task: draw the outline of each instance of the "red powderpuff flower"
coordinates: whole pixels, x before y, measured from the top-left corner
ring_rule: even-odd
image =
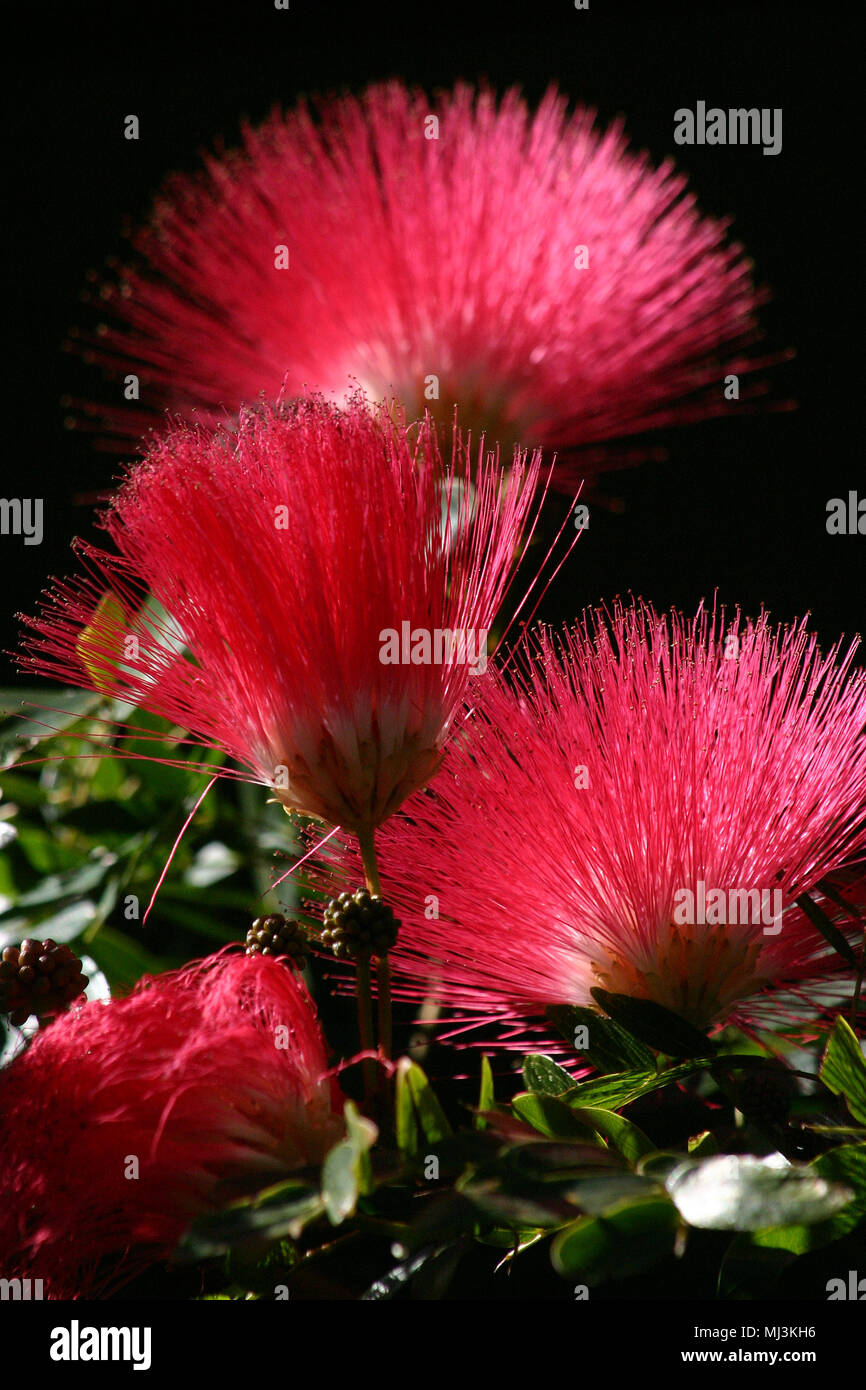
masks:
[[[132,469],[103,520],[120,556],[82,546],[95,575],[60,584],[28,626],[34,631],[20,664],[76,685],[99,689],[164,716],[238,761],[246,777],[271,787],[284,805],[366,835],[435,772],[452,719],[473,674],[485,669],[487,633],[518,559],[517,548],[538,480],[541,456],[516,455],[507,481],[497,456],[478,451],[477,468],[455,436],[453,463],[443,465],[431,421],[407,428],[355,396],[344,413],[321,399],[244,411],[237,435],[179,426],[157,441],[142,464]],[[141,603],[148,590],[161,602],[171,621],[159,621]]]
[[[462,737],[455,735],[434,788],[411,799],[377,839],[384,892],[403,921],[391,966],[412,993],[425,993],[480,1014],[536,1015],[551,1004],[593,1005],[592,987],[654,1001],[701,1026],[739,1015],[775,1017],[783,987],[799,1009],[845,990],[845,967],[794,902],[810,890],[836,916],[817,886],[866,852],[866,677],[850,668],[855,647],[822,655],[802,624],[773,631],[764,615],[755,624],[699,610],[694,620],[661,617],[642,603],[586,620],[559,640],[543,633],[521,666],[514,690],[490,671]]]
[[[326,1075],[326,1053],[311,1001],[299,977],[277,961],[223,954],[142,982],[127,999],[75,1008],[38,1035],[27,1051],[0,1073],[0,1266],[6,1276],[43,1279],[49,1298],[84,1297],[124,1283],[148,1264],[169,1255],[190,1222],[307,1165],[317,1165],[342,1132],[338,1089]]]
[[[394,393],[413,417],[440,408],[447,424],[456,401],[464,422],[506,444],[587,445],[724,410],[722,377],[749,369],[742,350],[755,337],[757,296],[741,246],[727,243],[724,223],[700,215],[684,176],[629,150],[620,124],[599,131],[592,112],[579,108],[569,116],[566,99],[551,88],[533,115],[514,89],[498,105],[492,93],[462,84],[433,100],[396,82],[372,87],[360,98],[331,99],[287,114],[276,112],[259,128],[244,127],[241,150],[207,158],[201,175],[171,180],[149,226],[134,239],[139,261],[101,289],[101,304],[114,313],[94,345],[100,360],[138,375],[176,411],[236,409],[241,401],[314,389],[342,396],[354,377],[374,400]],[[115,426],[136,434],[145,417],[116,414]]]

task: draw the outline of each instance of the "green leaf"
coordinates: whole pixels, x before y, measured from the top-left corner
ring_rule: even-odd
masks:
[[[535,1227],[560,1227],[573,1210],[558,1193],[542,1190],[538,1193],[524,1194],[507,1190],[497,1178],[491,1178],[466,1183],[461,1189],[463,1196],[469,1199],[484,1218],[494,1221],[497,1226],[506,1225],[517,1231],[523,1231]]]
[[[529,1054],[524,1058],[522,1073],[526,1087],[530,1091],[553,1096],[558,1096],[571,1089],[575,1083],[573,1077],[548,1056],[539,1054]]]
[[[575,1118],[570,1108],[555,1096],[536,1092],[527,1092],[516,1095],[512,1101],[512,1106],[516,1114],[531,1125],[540,1133],[548,1137],[557,1139],[580,1138],[592,1138],[592,1130]]]
[[[220,841],[212,841],[200,848],[183,876],[184,883],[195,888],[207,888],[233,875],[242,864],[242,857]]]
[[[60,733],[103,705],[104,696],[90,691],[72,690],[61,688],[27,688],[0,691],[0,719],[9,721],[0,739],[0,763],[4,768],[13,765],[35,742],[49,739],[52,732]],[[24,712],[28,707],[32,708],[32,715]]]
[[[129,936],[113,928],[102,926],[87,944],[88,952],[106,976],[113,987],[134,984],[145,974],[158,974],[168,969],[178,967],[184,963],[180,958],[153,955]]]
[[[40,939],[51,938],[60,943],[66,944],[77,939],[97,915],[97,906],[90,899],[74,903],[51,915],[37,921],[35,915],[4,917],[0,922],[0,948],[20,942],[25,936],[38,934]]]
[[[73,872],[51,875],[43,879],[37,887],[19,896],[14,905],[15,911],[25,908],[40,906],[56,902],[64,898],[76,896],[90,892],[101,884],[112,866],[108,861],[94,863],[89,862]]]
[[[636,1164],[636,1170],[639,1175],[663,1186],[670,1174],[681,1166],[684,1160],[681,1152],[661,1150],[655,1150],[642,1156]]]
[[[159,756],[176,757],[177,753],[168,745],[160,745],[144,738],[127,740],[124,750],[135,756],[134,773],[141,785],[142,791],[147,793],[159,803],[175,803],[178,807],[178,821],[182,824],[182,812],[190,813],[196,798],[204,788],[203,774],[155,761]]]
[[[715,1052],[715,1045],[699,1030],[687,1021],[653,1001],[609,992],[599,988],[592,988],[590,992],[602,1008],[625,1029],[656,1050],[675,1057],[702,1057]]]
[[[548,1018],[576,1050],[582,1054],[592,1066],[602,1073],[652,1069],[655,1064],[654,1055],[650,1050],[611,1018],[606,1018],[594,1010],[578,1006],[551,1006],[546,1011]],[[580,1045],[585,1036],[586,1046]]]
[[[13,802],[19,807],[30,809],[44,804],[47,799],[47,790],[40,780],[31,775],[26,775],[4,772],[0,776],[0,787],[4,800],[8,802]]]
[[[866,1216],[866,1143],[839,1146],[817,1157],[809,1166],[826,1178],[844,1183],[854,1191],[857,1203]]]
[[[571,1138],[550,1139],[533,1136],[512,1146],[497,1158],[501,1171],[522,1187],[528,1182],[533,1186],[556,1184],[568,1186],[575,1180],[598,1176],[625,1175],[623,1160],[616,1150],[603,1144],[593,1132],[585,1130],[585,1135]],[[552,1102],[557,1103],[555,1098],[541,1098]]]
[[[861,1123],[866,1123],[866,1063],[858,1039],[844,1018],[838,1016],[820,1068],[819,1075],[826,1086],[835,1094],[844,1096],[850,1113]]]
[[[176,923],[205,938],[224,944],[232,940],[234,934],[225,921],[225,914],[218,909],[212,912],[198,910],[177,899],[177,895],[162,887],[155,912],[158,919]]]
[[[295,1181],[261,1193],[254,1199],[246,1199],[222,1211],[200,1218],[186,1232],[176,1249],[175,1257],[182,1262],[213,1258],[237,1247],[266,1245],[288,1238],[297,1239],[304,1226],[324,1212],[324,1202],[319,1192],[307,1182]]]
[[[718,1143],[713,1133],[708,1130],[689,1138],[688,1143],[688,1151],[691,1157],[700,1158],[713,1156],[719,1152]]]
[[[639,1201],[625,1203],[611,1209],[602,1216],[580,1218],[560,1232],[553,1243],[551,1256],[554,1267],[564,1277],[579,1276],[590,1285],[639,1273],[672,1253],[678,1221],[676,1209],[670,1201],[660,1197],[650,1197]]]
[[[693,1226],[705,1229],[752,1231],[779,1225],[806,1225],[829,1218],[850,1202],[854,1194],[850,1188],[828,1181],[806,1166],[782,1166],[750,1156],[720,1155],[695,1163],[688,1159],[671,1173],[666,1181],[666,1187],[684,1220]]]
[[[109,590],[101,597],[88,626],[83,629],[76,642],[76,653],[96,690],[110,692],[116,683],[119,668],[122,664],[123,642],[126,620],[123,606],[117,597]]]
[[[47,876],[76,871],[80,868],[83,856],[80,847],[62,843],[54,831],[46,830],[40,825],[29,824],[19,821],[17,839],[19,847],[26,857],[30,866],[41,879],[45,880]]]
[[[845,1235],[866,1220],[866,1143],[840,1146],[816,1158],[809,1166],[830,1182],[842,1184],[855,1194],[851,1203],[826,1221],[810,1228],[813,1246],[818,1243],[825,1243]]]
[[[408,1057],[402,1057],[397,1064],[396,1102],[398,1131],[398,1141],[403,1151],[414,1155],[420,1151],[422,1137],[427,1147],[452,1135],[452,1129],[432,1088],[423,1070]]]
[[[637,1125],[627,1119],[608,1110],[595,1107],[572,1107],[571,1113],[597,1133],[608,1139],[632,1166],[641,1158],[655,1150],[655,1146]]]
[[[837,953],[850,964],[856,967],[858,963],[857,958],[851,946],[845,937],[823,910],[813,901],[809,895],[804,893],[795,899],[796,904],[804,913],[812,924]]]
[[[420,1153],[420,1132],[412,1093],[405,1070],[398,1063],[395,1086],[395,1121],[397,1145],[401,1152],[415,1158]]]
[[[88,781],[88,799],[104,802],[122,799],[120,795],[121,789],[130,777],[130,772],[118,757],[100,757],[94,774]]]
[[[712,1065],[713,1059],[705,1057],[676,1065],[663,1071],[634,1072],[609,1076],[578,1084],[564,1097],[569,1105],[586,1106],[599,1106],[606,1109],[618,1109],[647,1094],[692,1075]]]
[[[483,1130],[487,1128],[487,1121],[485,1117],[485,1112],[495,1109],[495,1096],[493,1076],[488,1054],[482,1054],[481,1065],[481,1078],[478,1105],[474,1123],[476,1129]]]
[[[739,1243],[732,1247],[731,1258],[745,1262],[755,1249],[788,1252],[789,1259],[780,1263],[781,1268],[792,1258],[827,1245],[845,1236],[866,1220],[866,1144],[842,1146],[818,1157],[808,1167],[830,1182],[843,1184],[855,1193],[854,1200],[829,1218],[810,1225],[777,1225],[739,1238]]]
[[[321,1173],[321,1194],[326,1212],[332,1224],[337,1225],[354,1213],[359,1196],[370,1189],[370,1168],[369,1151],[378,1136],[378,1130],[373,1122],[361,1115],[351,1101],[347,1101],[344,1110],[347,1133],[346,1138],[338,1142],[326,1156]]]
[[[360,1191],[360,1177],[357,1151],[349,1140],[339,1142],[326,1156],[322,1171],[322,1197],[327,1215],[333,1225],[337,1225],[354,1213]]]
[[[561,1195],[572,1205],[589,1215],[601,1215],[626,1201],[630,1202],[646,1196],[659,1195],[657,1184],[628,1172],[616,1172],[608,1174],[598,1174],[573,1181],[561,1190]]]

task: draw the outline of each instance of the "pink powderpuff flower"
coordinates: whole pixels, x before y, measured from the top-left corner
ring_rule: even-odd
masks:
[[[308,1165],[317,1165],[343,1132],[339,1090],[327,1075],[324,1045],[311,1000],[298,976],[278,961],[222,953],[172,973],[142,980],[127,999],[76,1007],[39,1033],[28,1049],[0,1073],[0,1266],[6,1276],[43,1279],[46,1296],[59,1299],[91,1296],[124,1283],[148,1265],[169,1255],[191,1222]]]
[[[757,295],[742,247],[728,242],[725,223],[702,215],[670,159],[655,169],[646,154],[631,153],[620,123],[603,132],[586,108],[569,113],[567,99],[550,88],[534,115],[514,89],[498,101],[490,91],[461,84],[433,100],[394,81],[363,93],[274,114],[259,128],[244,127],[242,149],[206,159],[203,173],[171,179],[148,227],[134,238],[137,260],[101,287],[100,307],[111,315],[89,347],[104,364],[140,375],[143,400],[157,395],[177,413],[235,411],[241,401],[319,390],[342,399],[352,377],[373,400],[394,394],[413,418],[438,409],[449,426],[455,401],[464,424],[504,445],[584,446],[724,411],[723,377],[750,369],[744,350],[756,336]],[[118,410],[112,424],[119,432],[138,433],[148,417]]]
[[[237,761],[244,777],[268,786],[285,806],[367,835],[436,771],[453,716],[473,675],[486,666],[486,636],[519,558],[518,546],[538,481],[541,455],[516,455],[507,480],[497,457],[479,448],[476,468],[456,432],[452,464],[443,464],[431,420],[408,428],[355,395],[344,412],[320,399],[249,409],[241,415],[238,434],[178,426],[156,442],[142,463],[132,469],[102,521],[119,555],[82,545],[93,575],[58,585],[33,619],[21,665],[72,684],[97,689],[164,716]],[[142,602],[149,590],[171,618],[157,621]]]
[[[553,1003],[593,1006],[592,988],[652,1000],[701,1027],[726,1020],[779,1016],[786,1005],[803,1011],[850,988],[851,973],[795,903],[807,891],[835,917],[838,909],[819,887],[829,876],[863,859],[866,848],[866,677],[850,667],[856,646],[822,655],[803,623],[773,631],[765,615],[754,623],[699,609],[696,618],[662,617],[642,603],[598,613],[558,639],[544,631],[524,655],[512,684],[490,671],[432,789],[413,798],[377,839],[384,894],[403,922],[391,967],[410,995],[428,994],[483,1018],[536,1016]],[[854,896],[866,897],[861,864]],[[347,850],[343,866],[352,874],[356,857]],[[839,929],[861,934],[849,918]]]

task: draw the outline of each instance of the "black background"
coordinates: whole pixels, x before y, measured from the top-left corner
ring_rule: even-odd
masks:
[[[633,144],[658,160],[674,154],[706,212],[729,217],[773,297],[763,316],[770,349],[796,349],[795,362],[770,374],[771,397],[797,400],[796,411],[749,414],[735,404],[723,419],[664,432],[654,440],[669,456],[614,476],[608,484],[623,510],[599,509],[545,604],[545,617],[571,617],[584,605],[632,590],[657,603],[690,609],[713,593],[753,614],[763,602],[780,622],[810,610],[823,644],[860,628],[864,538],[826,535],[826,501],[866,482],[859,427],[859,284],[861,121],[854,108],[853,39],[847,8],[808,4],[592,3],[585,13],[566,0],[519,4],[292,1],[289,11],[275,11],[272,1],[139,3],[41,5],[7,22],[7,359],[1,495],[46,497],[44,544],[26,547],[21,537],[0,537],[5,575],[0,606],[0,646],[16,645],[15,610],[31,610],[48,576],[75,567],[67,546],[73,534],[88,534],[93,498],[109,488],[121,460],[94,448],[92,437],[65,428],[62,398],[108,399],[99,371],[60,349],[68,331],[90,313],[78,300],[88,273],[124,250],[122,226],[143,221],[162,180],[172,169],[194,170],[200,153],[220,136],[234,144],[242,115],[257,120],[302,92],[337,90],[395,76],[430,88],[485,75],[498,89],[517,82],[534,101],[552,79],[573,99],[595,106],[604,122],[623,112]],[[701,99],[710,104],[783,108],[783,148],[774,158],[755,147],[676,147],[672,113]],[[134,112],[141,118],[140,141],[123,139],[123,117]],[[2,684],[13,675],[5,658]]]
[[[607,480],[622,509],[593,508],[591,524],[546,600],[544,616],[570,618],[583,606],[633,589],[661,606],[691,608],[714,593],[754,614],[763,603],[782,622],[809,610],[824,644],[860,628],[864,537],[826,535],[826,502],[866,483],[861,461],[859,360],[862,142],[851,6],[800,4],[590,0],[589,12],[576,12],[572,0],[454,4],[441,0],[292,0],[289,11],[276,11],[271,0],[201,3],[115,0],[110,4],[42,4],[4,15],[7,168],[4,212],[7,331],[0,495],[45,497],[45,542],[28,548],[19,537],[0,537],[0,648],[17,644],[16,609],[31,610],[49,575],[70,569],[69,539],[89,532],[93,498],[108,491],[121,459],[94,449],[92,437],[65,429],[63,397],[109,400],[100,372],[61,349],[71,327],[91,320],[79,299],[89,273],[124,251],[123,225],[142,222],[164,177],[174,169],[191,170],[219,135],[234,143],[242,116],[255,121],[304,92],[339,90],[394,76],[431,88],[486,76],[498,89],[518,82],[532,102],[555,80],[569,97],[596,107],[604,123],[623,113],[633,144],[659,160],[674,154],[706,213],[729,217],[773,297],[763,315],[769,349],[796,349],[794,363],[769,375],[772,397],[797,400],[797,411],[748,414],[733,404],[724,418],[659,434],[652,442],[668,456]],[[783,108],[783,149],[775,158],[749,147],[675,147],[673,113],[700,100],[712,105]],[[510,1287],[510,1297],[538,1296],[548,1255],[543,1250]],[[685,1271],[672,1296],[713,1297],[711,1284],[692,1286]],[[655,1274],[622,1289],[621,1296],[651,1296],[660,1285]],[[635,1344],[679,1348],[675,1333],[656,1329]],[[140,141],[123,139],[123,119],[130,112],[141,118]],[[4,659],[0,685],[12,680],[12,664]]]

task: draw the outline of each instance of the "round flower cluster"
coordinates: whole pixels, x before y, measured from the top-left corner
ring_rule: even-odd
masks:
[[[289,920],[279,914],[271,914],[254,920],[246,936],[246,956],[257,956],[290,957],[294,963],[302,965],[305,959],[306,936],[299,922]]]
[[[4,949],[0,958],[0,1012],[8,1013],[13,1026],[21,1026],[32,1014],[51,1016],[63,1012],[71,1002],[85,991],[87,983],[81,962],[68,946],[59,945],[49,938],[43,941],[27,938],[19,946],[9,946]]]
[[[352,894],[345,892],[329,903],[323,918],[322,944],[331,949],[337,959],[355,961],[373,956],[382,957],[396,944],[400,924],[390,907],[377,895],[371,895],[366,889],[358,889]]]

